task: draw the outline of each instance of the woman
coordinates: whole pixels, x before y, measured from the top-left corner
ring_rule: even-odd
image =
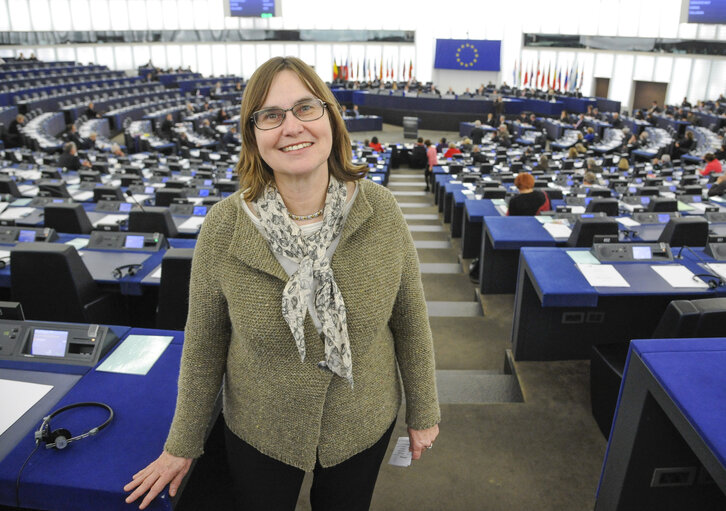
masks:
[[[461,150],[459,150],[453,142],[449,142],[448,148],[444,155],[445,160],[446,159],[450,158],[454,155],[457,154],[461,154]]]
[[[432,140],[427,139],[424,143],[426,147],[427,164],[425,172],[425,176],[426,186],[425,191],[429,191],[431,178],[433,171],[433,167],[438,164],[438,154],[435,147],[431,141]]]
[[[379,142],[376,136],[375,136],[371,138],[371,141],[369,145],[372,149],[379,153],[383,153],[383,148],[381,144]]]
[[[333,95],[312,69],[300,59],[275,57],[264,64],[250,77],[241,106],[243,148],[237,168],[242,189],[214,206],[207,215],[196,245],[190,287],[190,311],[186,327],[176,412],[163,453],[126,486],[130,503],[148,491],[142,509],[168,484],[173,497],[193,459],[202,454],[204,433],[223,377],[227,451],[240,509],[294,510],[305,471],[315,470],[311,496],[312,509],[368,509],[377,475],[401,401],[399,370],[406,393],[406,415],[413,460],[434,444],[440,419],[434,376],[433,349],[415,248],[399,208],[388,190],[362,178],[364,169],[352,165],[351,144]]]
[[[550,202],[545,192],[534,189],[535,178],[529,173],[519,173],[515,179],[514,183],[520,193],[511,198],[508,205],[507,216],[532,216],[537,215],[541,212],[550,210]]]
[[[706,163],[703,169],[698,170],[701,176],[708,176],[712,174],[719,174],[723,171],[721,163],[715,156],[715,154],[710,152],[705,154],[703,158]]]

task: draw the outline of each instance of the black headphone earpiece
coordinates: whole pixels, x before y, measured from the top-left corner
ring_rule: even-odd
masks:
[[[64,449],[68,444],[68,440],[72,438],[70,431],[64,428],[60,428],[49,433],[48,437],[47,444],[54,444],[55,449]]]

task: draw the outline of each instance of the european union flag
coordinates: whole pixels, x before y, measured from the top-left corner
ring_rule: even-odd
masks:
[[[487,40],[436,39],[436,50],[434,67],[440,69],[474,70],[479,71],[500,71],[501,41]]]

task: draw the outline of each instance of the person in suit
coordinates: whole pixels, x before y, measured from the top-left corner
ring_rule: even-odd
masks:
[[[411,154],[409,159],[409,163],[411,168],[420,169],[425,168],[427,164],[426,146],[424,144],[424,138],[419,137],[411,150]]]
[[[487,118],[485,122],[485,124],[492,127],[496,127],[497,123],[497,120],[494,114],[495,113],[489,113],[487,114]]]
[[[479,145],[474,145],[471,152],[471,156],[474,163],[485,163],[489,161],[485,154],[481,152],[481,149]]]
[[[476,120],[472,129],[470,136],[473,145],[480,145],[484,136],[484,131],[482,127],[482,124],[480,120]]]
[[[726,195],[726,174],[723,174],[718,177],[716,181],[708,190],[707,194],[709,197],[720,196]]]
[[[622,129],[623,127],[623,122],[618,112],[614,112],[612,115],[612,118],[610,122],[613,128],[618,129]]]
[[[579,114],[577,120],[573,125],[574,129],[581,130],[585,129],[585,123],[586,119],[585,118],[585,114]]]
[[[165,118],[162,122],[159,128],[159,133],[158,133],[160,137],[166,140],[171,140],[173,137],[173,115],[170,113],[168,113]]]
[[[66,133],[64,133],[63,138],[64,142],[74,142],[78,148],[83,149],[87,149],[87,142],[80,135],[75,124],[69,124]]]
[[[687,130],[683,138],[679,139],[674,145],[673,156],[676,159],[680,159],[683,155],[688,153],[696,147],[696,143],[693,131]]]
[[[13,121],[10,122],[5,138],[5,146],[8,148],[16,148],[22,146],[22,134],[21,129],[26,125],[26,119],[22,114],[18,114]]]
[[[350,113],[351,117],[356,118],[360,117],[361,116],[358,105],[353,105],[353,108],[351,112]]]
[[[199,134],[206,138],[215,139],[215,133],[210,123],[209,119],[204,119],[201,126],[199,130]]]
[[[406,420],[413,461],[432,448],[439,432],[440,412],[436,389],[433,344],[415,247],[402,213],[390,191],[364,177],[368,167],[353,165],[350,139],[335,103],[335,97],[311,67],[295,57],[275,57],[263,64],[250,78],[241,106],[243,146],[237,166],[241,188],[209,211],[196,243],[190,281],[189,306],[179,378],[177,406],[167,439],[160,457],[135,475],[125,488],[128,504],[144,496],[143,509],[168,485],[173,498],[194,459],[202,454],[207,425],[212,419],[219,390],[223,386],[225,446],[238,509],[278,511],[295,509],[306,470],[313,473],[311,499],[314,510],[367,510],[405,392]]]
[[[228,129],[224,134],[222,138],[222,142],[225,146],[230,145],[239,145],[239,140],[237,136],[237,128],[235,124],[231,124]]]
[[[63,147],[63,152],[58,158],[56,165],[61,168],[64,168],[68,170],[78,171],[83,167],[91,167],[91,163],[85,160],[81,161],[77,154],[77,148],[74,142],[67,142]]]
[[[530,174],[525,172],[517,174],[514,183],[517,188],[519,193],[510,199],[507,212],[507,216],[533,216],[537,215],[541,212],[550,210],[550,203],[546,194],[534,188],[535,178]]]
[[[92,119],[100,117],[100,114],[95,110],[93,102],[89,102],[86,109],[83,114],[85,116],[89,119]]]

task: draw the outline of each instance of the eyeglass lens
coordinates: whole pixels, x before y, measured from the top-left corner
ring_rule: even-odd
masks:
[[[322,101],[315,99],[299,102],[290,109],[268,109],[256,112],[254,115],[254,121],[257,127],[261,129],[272,129],[281,125],[285,117],[287,111],[291,111],[296,118],[306,122],[319,119],[324,114],[324,105]]]

